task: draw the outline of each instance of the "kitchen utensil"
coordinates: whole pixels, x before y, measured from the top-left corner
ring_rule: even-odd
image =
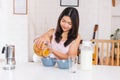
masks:
[[[2,52],[4,55],[5,53],[5,64],[3,68],[3,69],[8,70],[15,69],[15,63],[16,65],[15,56],[15,46],[13,45],[9,45],[5,44],[7,45],[3,47]]]

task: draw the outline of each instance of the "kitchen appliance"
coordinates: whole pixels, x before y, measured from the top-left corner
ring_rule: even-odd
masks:
[[[16,65],[15,56],[15,46],[13,45],[9,45],[5,44],[7,45],[3,47],[2,52],[4,55],[5,53],[5,66],[4,64],[3,69],[8,70],[16,69],[15,68],[15,63]]]

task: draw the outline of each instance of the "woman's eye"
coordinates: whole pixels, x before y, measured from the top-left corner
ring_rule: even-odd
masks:
[[[64,23],[68,23],[66,24],[71,25],[73,24],[70,22],[64,21],[66,20],[60,20]]]
[[[72,24],[68,22],[69,25],[73,25]]]
[[[67,21],[63,20],[61,21],[65,23]]]

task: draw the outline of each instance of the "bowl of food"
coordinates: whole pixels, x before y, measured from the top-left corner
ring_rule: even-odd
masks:
[[[68,59],[64,60],[56,60],[58,67],[58,68],[63,69],[69,69],[69,68],[71,65],[71,61]]]
[[[47,67],[54,66],[56,62],[56,58],[47,57],[43,57],[42,59],[41,57],[42,64]]]

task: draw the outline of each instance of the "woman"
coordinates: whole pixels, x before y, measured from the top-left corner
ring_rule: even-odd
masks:
[[[47,42],[51,44],[52,48],[51,46],[50,49],[52,53],[50,56],[52,57],[56,57],[58,59],[68,59],[69,56],[76,56],[78,52],[79,45],[81,38],[79,34],[78,35],[79,25],[79,14],[76,8],[71,7],[67,7],[67,9],[66,7],[60,15],[58,20],[56,29],[51,29],[47,32],[45,33],[41,36],[35,40],[35,45],[36,43],[37,47],[40,47],[41,44],[47,41]]]

